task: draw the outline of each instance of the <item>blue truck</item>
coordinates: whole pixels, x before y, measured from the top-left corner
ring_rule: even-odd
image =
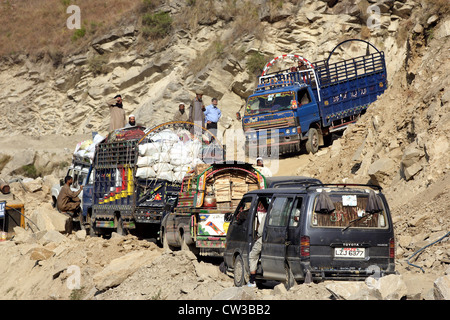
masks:
[[[332,133],[342,131],[350,124],[355,122],[378,97],[387,89],[387,76],[384,53],[366,41],[357,39],[351,39],[339,43],[331,52],[328,59],[312,63],[298,55],[284,55],[276,58],[268,63],[259,79],[257,87],[247,100],[242,124],[246,138],[246,150],[248,154],[255,156],[261,156],[278,153],[280,154],[300,151],[301,147],[305,145],[307,153],[316,153],[321,145],[330,140]],[[366,55],[331,63],[330,59],[335,51],[341,46],[351,41],[359,41],[367,44]],[[297,62],[296,66],[287,69],[269,73],[268,70],[278,61],[285,58]]]

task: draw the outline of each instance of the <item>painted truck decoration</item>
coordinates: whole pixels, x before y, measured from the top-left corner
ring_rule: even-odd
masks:
[[[318,151],[319,146],[330,140],[331,133],[344,130],[348,125],[355,122],[360,115],[364,113],[369,105],[376,100],[385,90],[387,86],[387,77],[384,54],[367,41],[356,39],[351,39],[340,43],[331,52],[328,59],[312,63],[300,55],[290,54],[280,56],[268,62],[259,78],[258,85],[253,94],[249,96],[246,105],[245,114],[242,121],[246,139],[246,150],[252,155],[295,152],[300,150],[301,146],[305,145],[307,152],[314,153]],[[366,55],[331,63],[330,59],[335,51],[352,41],[359,41],[367,45]],[[272,67],[283,61],[289,61],[294,62],[294,66],[284,70],[269,72]],[[370,53],[370,48],[374,49],[375,53]]]
[[[207,136],[208,132],[201,127],[202,135],[198,136],[192,135],[194,124],[187,122],[168,122],[149,129],[142,127],[124,128],[113,131],[101,142],[97,146],[91,173],[94,177],[92,185],[86,187],[90,196],[90,214],[86,214],[87,218],[94,233],[106,233],[114,231],[121,233],[126,233],[146,224],[149,227],[155,226],[155,235],[159,230],[159,225],[164,215],[172,210],[177,204],[178,194],[185,174],[198,164],[202,164],[218,160],[223,160],[223,153],[222,146],[214,142]]]
[[[225,215],[233,212],[246,192],[266,188],[265,177],[249,163],[215,163],[211,165],[198,165],[193,171],[185,174],[178,199],[178,204],[174,211],[166,216],[161,225],[161,233],[163,237],[163,245],[170,247],[188,249],[199,255],[221,255],[225,247],[225,241],[229,223],[225,221]]]

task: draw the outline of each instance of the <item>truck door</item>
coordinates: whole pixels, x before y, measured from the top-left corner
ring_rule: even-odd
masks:
[[[299,123],[303,134],[305,134],[309,130],[310,124],[320,120],[319,111],[318,107],[313,97],[308,88],[303,88],[297,92],[297,97],[298,103],[297,114],[299,119]]]
[[[263,272],[263,276],[268,279],[283,280],[285,277],[285,264],[286,236],[290,213],[294,200],[294,196],[290,195],[276,195],[272,201],[267,214],[265,224],[262,240],[261,261]]]

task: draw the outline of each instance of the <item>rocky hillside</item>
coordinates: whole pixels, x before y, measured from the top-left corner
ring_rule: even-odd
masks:
[[[310,175],[327,182],[374,183],[382,186],[390,204],[396,229],[398,268],[403,274],[419,275],[421,270],[407,264],[405,260],[415,252],[445,235],[450,229],[450,184],[448,155],[450,140],[450,92],[450,7],[447,1],[399,1],[333,0],[323,1],[295,0],[280,2],[262,0],[250,1],[169,0],[165,1],[137,1],[120,16],[114,17],[116,22],[95,30],[89,22],[86,35],[65,45],[62,39],[57,40],[64,49],[55,55],[55,49],[38,52],[30,45],[24,52],[3,55],[0,66],[0,100],[4,116],[0,117],[0,178],[13,179],[24,175],[43,176],[33,181],[35,187],[24,188],[18,183],[10,184],[18,199],[26,203],[29,217],[53,209],[40,205],[49,202],[49,185],[61,177],[77,142],[90,137],[93,130],[105,135],[109,121],[109,111],[104,101],[119,93],[123,96],[126,113],[137,115],[137,121],[149,127],[170,120],[180,101],[188,105],[198,87],[205,92],[205,102],[216,96],[224,115],[218,128],[224,130],[233,124],[234,116],[253,89],[258,71],[270,58],[287,53],[296,53],[312,61],[327,58],[334,46],[343,40],[355,38],[368,40],[386,54],[389,88],[345,134],[314,155],[301,154],[281,159],[277,175]],[[449,273],[450,243],[447,237],[416,256],[413,262],[435,277]],[[354,44],[336,53],[334,60],[364,53],[366,48]],[[375,4],[380,10],[380,28],[368,28],[373,17],[366,9]],[[131,278],[121,292],[104,292],[103,298],[119,297],[139,282],[139,278]],[[199,280],[191,273],[196,267],[189,258],[174,254],[189,271],[186,279]],[[214,276],[218,286],[208,294],[211,298],[230,284],[220,276]],[[199,284],[192,289],[189,284],[183,290],[188,293],[199,290],[199,297],[205,288]],[[329,289],[315,288],[318,299],[324,298]],[[141,293],[148,298],[158,298],[158,291]],[[178,292],[166,294],[175,299],[186,297]],[[21,290],[16,297],[28,297]],[[20,262],[27,250],[15,259]],[[93,247],[99,244],[85,242]]]

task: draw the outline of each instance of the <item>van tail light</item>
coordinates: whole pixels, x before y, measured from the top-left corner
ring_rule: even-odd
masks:
[[[389,258],[395,258],[395,239],[393,238],[392,237],[389,241]]]
[[[309,257],[310,255],[310,238],[307,236],[302,236],[301,238],[300,247],[300,251],[301,257]]]

